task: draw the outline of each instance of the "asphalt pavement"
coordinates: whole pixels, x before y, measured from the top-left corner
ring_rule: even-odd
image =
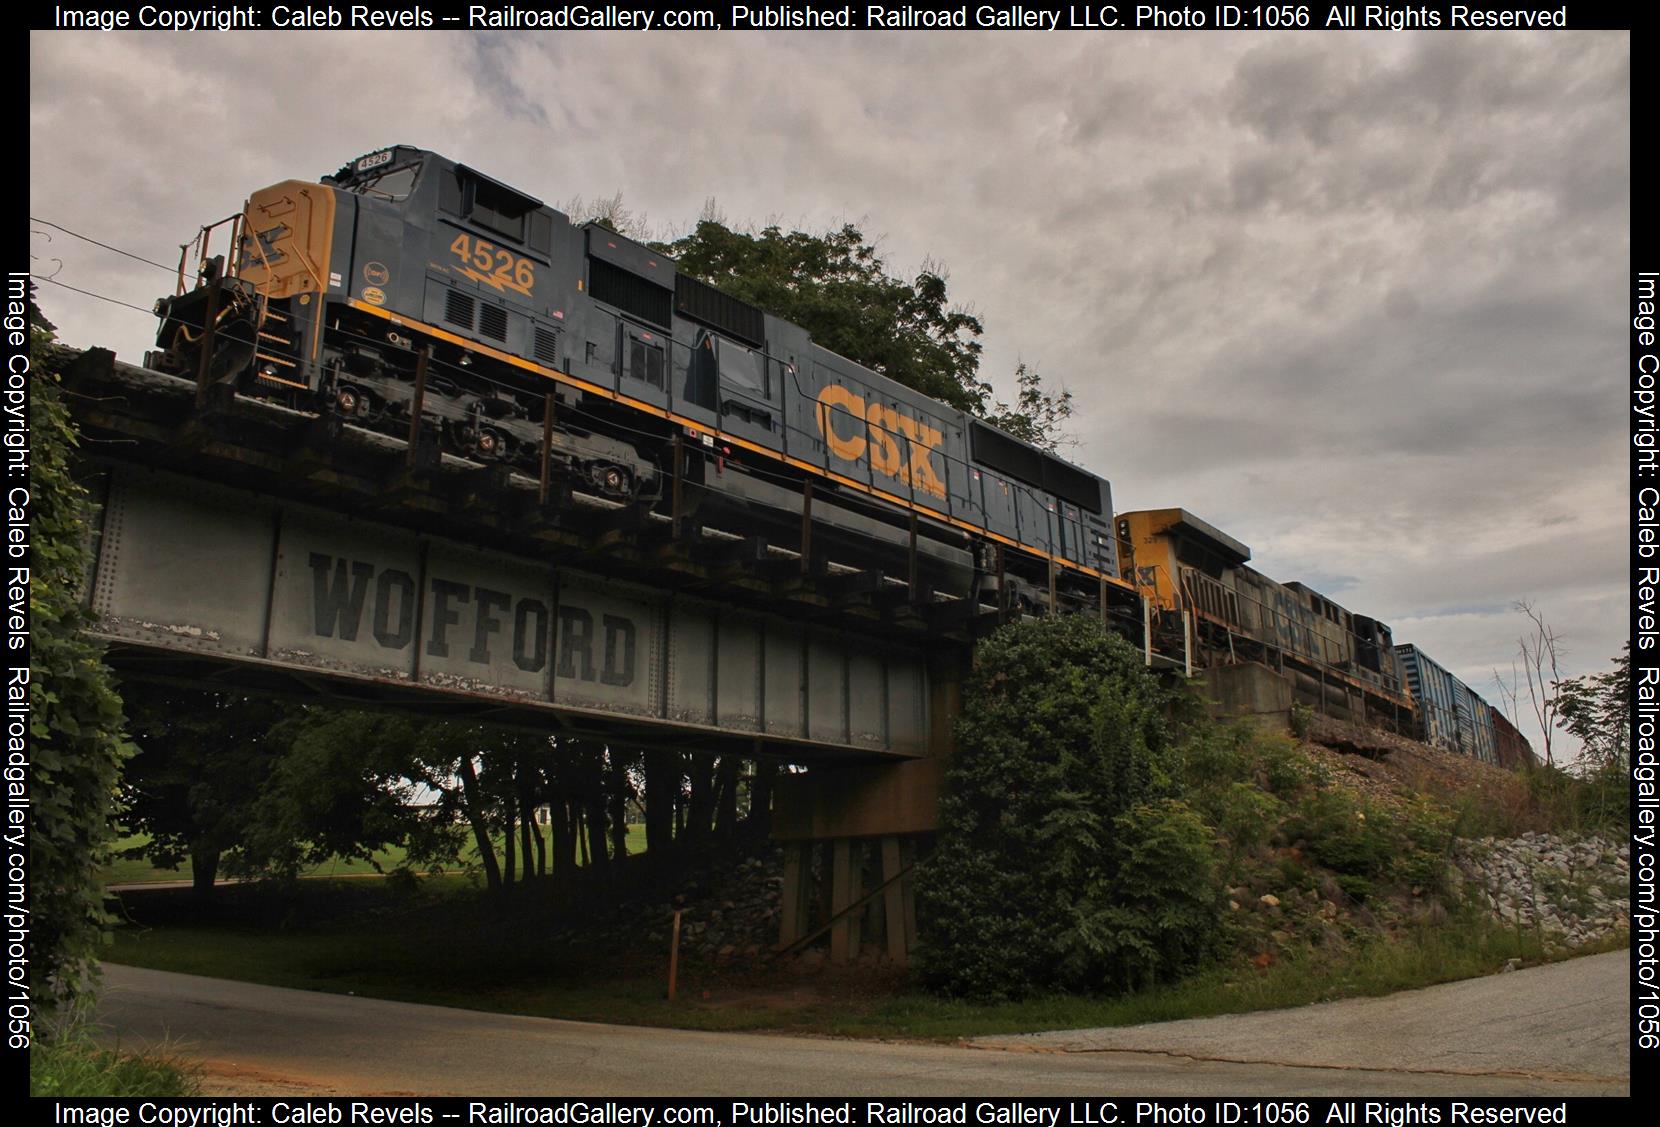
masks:
[[[209,1093],[229,1095],[328,1094],[346,1095],[987,1096],[1344,1096],[1629,1095],[1629,956],[1622,952],[1401,994],[1263,1013],[1122,1028],[980,1039],[961,1046],[674,1030],[559,1021],[293,990],[106,964],[100,1018],[108,1038],[129,1047],[158,1043],[204,1062]]]

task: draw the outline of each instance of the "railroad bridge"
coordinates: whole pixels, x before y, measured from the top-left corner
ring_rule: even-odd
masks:
[[[387,706],[641,746],[778,758],[809,769],[780,779],[773,823],[787,850],[781,941],[807,940],[813,849],[824,848],[833,960],[858,952],[861,919],[882,927],[890,955],[902,961],[915,936],[908,876],[917,836],[934,830],[940,771],[974,634],[999,620],[1001,608],[929,590],[912,549],[895,574],[842,560],[814,540],[809,493],[797,543],[784,547],[749,529],[702,523],[689,485],[656,504],[619,504],[516,471],[443,454],[417,432],[409,443],[310,414],[118,362],[107,350],[64,351],[62,376],[94,467],[99,512],[88,606],[111,663],[128,675],[220,689],[312,696],[351,706]]]

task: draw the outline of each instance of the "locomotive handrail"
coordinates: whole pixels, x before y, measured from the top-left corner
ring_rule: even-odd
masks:
[[[227,223],[234,223],[232,234],[232,245],[233,253],[239,242],[238,235],[242,211],[201,227],[195,237],[188,243],[182,244],[175,297],[185,294],[185,263],[191,247],[198,248],[197,275],[199,279],[207,263],[212,231]]]

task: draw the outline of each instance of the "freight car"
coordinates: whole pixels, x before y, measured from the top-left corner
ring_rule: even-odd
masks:
[[[469,166],[401,144],[370,153],[317,182],[288,180],[254,192],[230,226],[230,258],[211,256],[212,226],[198,240],[195,285],[187,289],[183,257],[178,293],[156,303],[162,327],[147,365],[439,447],[448,453],[541,475],[565,492],[624,506],[675,510],[672,516],[727,514],[744,529],[873,555],[933,596],[994,600],[999,609],[1088,608],[1107,613],[1141,640],[1141,602],[1120,573],[1108,482],[817,345],[806,330],[678,271],[674,260],[597,224],[577,225],[540,201]]]
[[[1418,706],[1419,721],[1418,736],[1422,741],[1508,768],[1526,766],[1537,762],[1529,743],[1501,711],[1489,705],[1480,694],[1411,643],[1396,647],[1397,655]]]
[[[1255,662],[1275,670],[1289,684],[1294,698],[1329,714],[1407,731],[1413,727],[1413,702],[1403,682],[1389,626],[1373,618],[1353,612],[1302,583],[1279,583],[1248,566],[1250,548],[1185,510],[1165,509],[1119,513],[1117,532],[1125,553],[1125,575],[1149,600],[1159,622],[1183,635],[1174,644],[1192,655],[1194,666],[1213,667]]]

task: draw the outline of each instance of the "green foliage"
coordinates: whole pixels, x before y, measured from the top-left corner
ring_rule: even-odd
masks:
[[[1311,731],[1314,711],[1311,707],[1301,702],[1294,702],[1290,708],[1289,719],[1289,725],[1292,735],[1300,739],[1306,739]]]
[[[1271,793],[1283,797],[1293,796],[1304,790],[1317,774],[1309,758],[1287,740],[1265,734],[1254,748],[1259,782]]]
[[[40,1097],[184,1097],[200,1095],[199,1068],[154,1052],[126,1053],[98,1046],[82,1027],[73,1027],[35,1044],[29,1055],[29,1095]]]
[[[1382,884],[1397,882],[1421,893],[1445,891],[1448,859],[1458,818],[1454,811],[1424,796],[1414,797],[1403,811],[1388,812],[1340,787],[1310,790],[1285,821],[1284,831],[1308,856],[1335,874],[1336,883],[1354,900],[1368,900]]]
[[[1622,828],[1630,825],[1629,749],[1630,651],[1629,641],[1610,671],[1556,682],[1553,704],[1558,724],[1581,741],[1582,748],[1574,770],[1577,785],[1559,782],[1559,789],[1569,795],[1577,828]]]
[[[271,732],[289,710],[272,700],[133,682],[124,691],[126,713],[137,751],[123,770],[124,826],[132,833],[145,835],[140,845],[127,851],[128,856],[143,856],[159,867],[175,868],[188,859],[202,891],[208,891],[224,856],[231,872],[253,871],[242,847],[250,820],[262,810],[261,791],[287,746]]]
[[[1073,907],[1073,926],[1056,938],[1059,963],[1058,985],[1071,990],[1099,990],[1102,986],[1122,992],[1147,989],[1188,972],[1214,950],[1221,923],[1220,894],[1213,831],[1182,801],[1168,798],[1137,805],[1114,820],[1114,870],[1104,898],[1079,900]]]
[[[31,478],[33,550],[29,591],[32,639],[30,692],[31,778],[30,872],[32,924],[29,987],[42,1010],[66,1006],[90,991],[108,924],[98,872],[108,858],[120,765],[131,749],[122,732],[121,704],[101,659],[102,649],[80,632],[87,623],[79,599],[91,557],[85,538],[90,516],[87,491],[72,479],[71,466],[77,440],[50,364],[51,326],[31,307],[30,351],[33,377],[30,394],[33,455]]]
[[[1185,759],[1187,783],[1190,788],[1203,789],[1254,779],[1258,744],[1262,736],[1261,730],[1249,723],[1226,725],[1212,724],[1194,726],[1186,742]]]
[[[1394,863],[1394,870],[1399,879],[1420,890],[1438,892],[1445,890],[1447,879],[1447,870],[1457,819],[1455,812],[1423,796],[1413,798],[1401,821],[1402,847]]]
[[[1335,788],[1310,792],[1301,800],[1285,828],[1289,837],[1303,840],[1305,851],[1322,865],[1342,875],[1365,878],[1377,877],[1388,870],[1396,849],[1396,838],[1388,829],[1388,822],[1375,808],[1359,801],[1346,790]]]
[[[1194,848],[1208,857],[1213,845],[1197,814],[1166,799],[1177,797],[1185,773],[1178,716],[1182,694],[1164,686],[1146,669],[1138,652],[1085,615],[1013,623],[982,642],[957,729],[958,750],[948,765],[938,848],[918,880],[922,975],[932,990],[976,997],[1017,997],[1045,987],[1094,992],[1163,977],[1189,964],[1196,947],[1158,942],[1176,918],[1185,918],[1191,907],[1179,898],[1165,904],[1168,882],[1195,881],[1193,897],[1202,901],[1213,866],[1188,856]],[[1123,835],[1144,832],[1181,847],[1182,873],[1165,872]]]
[[[1591,770],[1624,771],[1629,759],[1628,741],[1630,688],[1630,648],[1629,641],[1609,672],[1564,680],[1556,683],[1555,710],[1559,725],[1582,742],[1580,762]]]
[[[1235,855],[1259,848],[1269,841],[1285,814],[1285,804],[1251,783],[1235,782],[1208,786],[1192,799],[1216,827]]]
[[[418,754],[423,730],[439,728],[402,715],[309,708],[292,714],[274,733],[274,740],[283,750],[260,789],[259,807],[249,814],[242,843],[247,862],[257,870],[290,879],[302,869],[333,857],[374,862],[375,854],[396,846],[405,848],[408,863],[427,864],[456,859],[461,841],[452,821],[417,803],[422,784],[431,784],[432,774]]]
[[[954,407],[982,414],[988,390],[977,378],[983,326],[971,313],[949,306],[944,276],[925,267],[911,283],[889,275],[874,246],[851,223],[821,236],[769,226],[757,234],[738,233],[711,219],[704,219],[691,234],[659,248],[676,258],[678,269],[805,328],[816,343]]]
[[[1015,376],[1018,390],[1016,402],[1012,407],[998,401],[985,416],[988,422],[1041,449],[1055,453],[1060,446],[1076,442],[1067,436],[1065,429],[1074,411],[1071,392],[1063,390],[1058,395],[1044,390],[1041,374],[1023,362],[1017,365]]]

